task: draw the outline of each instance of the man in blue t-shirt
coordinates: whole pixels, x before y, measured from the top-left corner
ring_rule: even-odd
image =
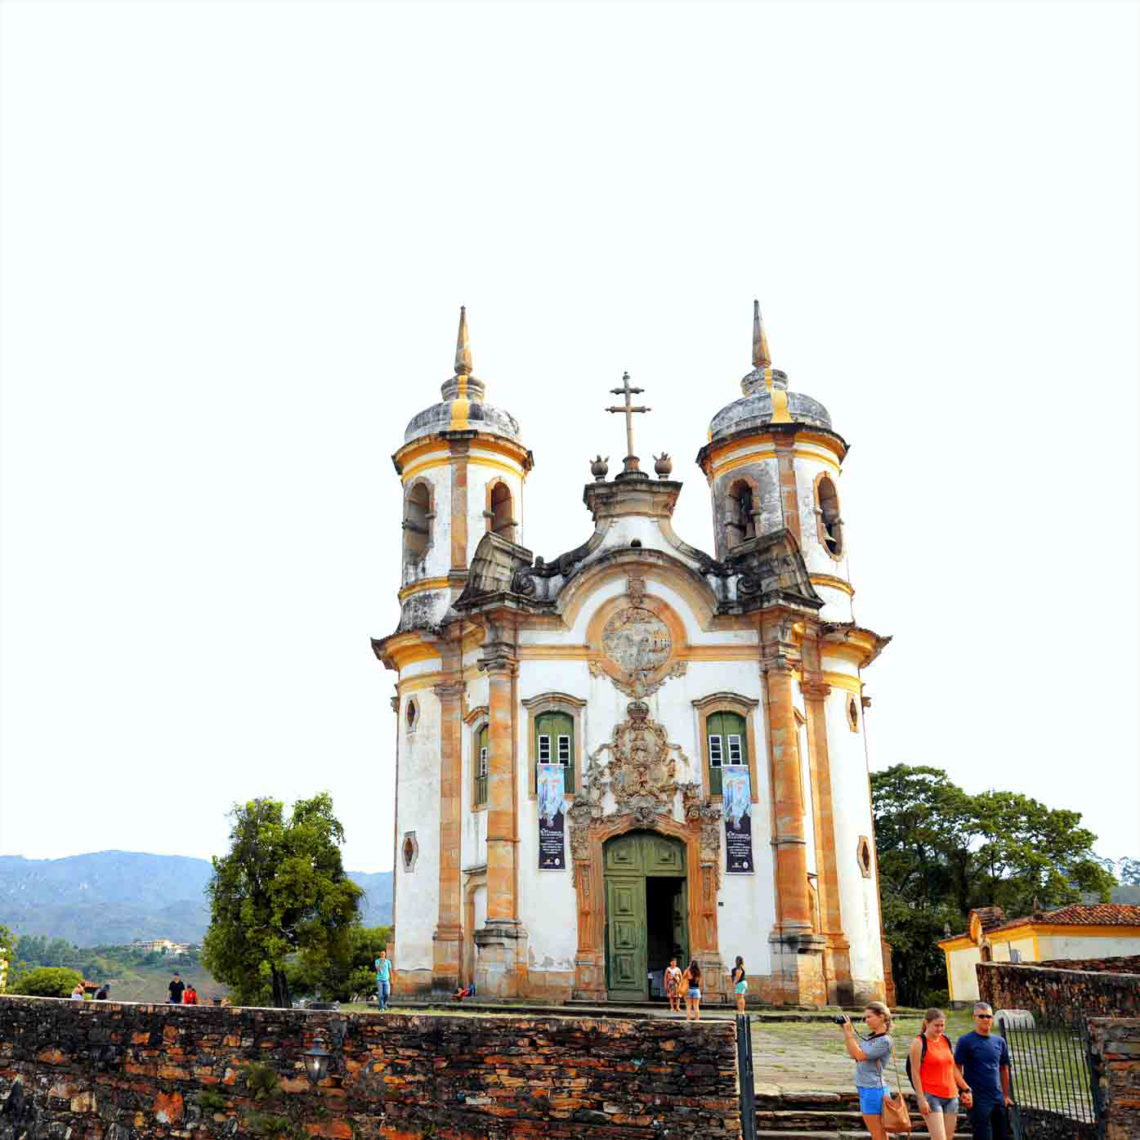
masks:
[[[382,949],[379,953],[379,957],[375,960],[378,1000],[378,1009],[383,1010],[388,1007],[388,1001],[391,991],[392,964],[388,958],[386,949]]]
[[[975,1030],[959,1038],[954,1051],[954,1060],[961,1070],[973,1099],[966,1105],[975,1140],[1009,1140],[1007,1108],[1013,1104],[1010,1094],[1010,1055],[1004,1038],[992,1033],[994,1016],[992,1006],[980,1001],[973,1008]]]

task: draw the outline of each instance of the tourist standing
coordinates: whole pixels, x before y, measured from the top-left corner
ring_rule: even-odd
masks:
[[[883,1064],[892,1054],[893,1043],[889,1033],[892,1022],[890,1010],[884,1003],[876,1001],[868,1004],[864,1011],[864,1020],[871,1034],[866,1038],[858,1038],[850,1019],[844,1014],[842,1021],[846,1051],[856,1061],[855,1082],[864,1123],[873,1140],[888,1140],[882,1117],[884,1096],[888,1092],[883,1076]]]
[[[701,980],[701,970],[695,958],[693,958],[682,976],[680,989],[685,999],[687,1020],[700,1020]]]
[[[911,1043],[908,1056],[908,1074],[917,1096],[918,1109],[926,1122],[931,1140],[952,1140],[955,1134],[959,1109],[959,1092],[969,1093],[970,1089],[955,1063],[951,1044],[945,1035],[946,1017],[944,1012],[936,1008],[929,1008],[925,1013],[921,1032]]]
[[[393,970],[391,961],[388,957],[386,948],[381,950],[375,962],[378,1002],[378,1009],[383,1010],[387,1009],[391,990],[391,982]]]
[[[954,1058],[961,1071],[971,1099],[963,1096],[975,1140],[1008,1140],[1010,1133],[1007,1110],[1013,1103],[1010,1093],[1010,1055],[1004,1038],[992,1033],[994,1016],[992,1008],[988,1003],[978,1002],[973,1009],[975,1029],[959,1038],[954,1051]]]
[[[94,1000],[107,1000],[109,996],[110,982],[105,982],[97,991],[94,996]]]
[[[666,992],[670,1005],[671,1012],[681,1013],[681,998],[680,985],[682,977],[682,970],[678,967],[676,957],[670,959],[669,964],[664,975],[664,983]]]
[[[77,982],[70,995],[70,1000],[73,1001],[83,1002],[85,999],[85,989],[82,982]]]
[[[737,1012],[741,1014],[745,1012],[745,1000],[747,989],[746,973],[742,956],[737,956],[731,976],[733,985]]]
[[[190,1005],[198,1005],[198,996],[195,988],[192,982],[187,985],[183,994],[183,1004]]]
[[[172,979],[168,987],[168,991],[169,995],[168,1000],[168,1004],[182,1004],[182,1000],[185,986],[180,977],[179,972],[175,971]]]

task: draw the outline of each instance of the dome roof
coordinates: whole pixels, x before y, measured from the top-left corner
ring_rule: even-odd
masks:
[[[832,430],[830,414],[820,402],[806,395],[788,391],[788,379],[786,373],[772,367],[770,356],[757,302],[754,302],[753,369],[742,378],[741,385],[745,395],[718,411],[710,423],[710,441],[747,430],[761,428],[773,423],[800,423]]]
[[[507,412],[484,402],[485,384],[473,376],[465,307],[461,309],[455,361],[455,375],[441,385],[442,401],[416,414],[409,422],[405,431],[405,444],[422,437],[448,430],[474,430],[507,437],[521,444],[521,431],[518,422]]]

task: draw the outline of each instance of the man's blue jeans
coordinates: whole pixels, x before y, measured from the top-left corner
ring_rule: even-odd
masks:
[[[386,1009],[388,1006],[388,1001],[391,991],[391,983],[388,981],[378,981],[378,1009]]]

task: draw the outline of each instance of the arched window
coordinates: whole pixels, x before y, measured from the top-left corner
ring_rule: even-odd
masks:
[[[817,515],[820,539],[828,553],[834,558],[841,558],[843,551],[843,538],[838,496],[834,483],[828,474],[819,478],[816,485]]]
[[[560,764],[564,769],[564,787],[567,792],[572,792],[575,786],[574,755],[574,721],[570,714],[565,712],[547,712],[537,715],[535,731],[536,753],[535,759],[538,764]]]
[[[512,542],[516,541],[517,524],[513,514],[513,499],[509,486],[500,480],[492,486],[488,505],[489,527],[494,533]]]
[[[434,517],[432,510],[430,489],[425,482],[417,482],[406,493],[403,525],[404,539],[404,562],[413,564],[422,561],[431,544],[432,521]]]
[[[719,711],[709,715],[706,721],[709,779],[709,795],[722,795],[722,768],[726,765],[748,765],[747,735],[744,717],[733,712]]]
[[[755,537],[755,504],[752,488],[746,481],[740,480],[733,484],[729,492],[728,515],[726,522],[726,531],[727,543],[730,548]]]
[[[473,763],[472,768],[474,778],[473,785],[472,808],[477,809],[486,807],[487,799],[489,730],[488,725],[484,724],[475,731],[474,738]]]

